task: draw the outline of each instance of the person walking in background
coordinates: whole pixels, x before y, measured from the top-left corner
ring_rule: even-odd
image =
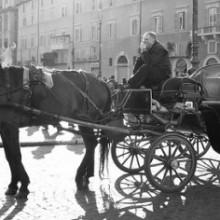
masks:
[[[16,46],[15,42],[14,42],[9,46],[8,47],[7,43],[5,43],[5,47],[3,53],[2,52],[1,63],[2,67],[4,67],[11,66],[13,63],[13,51],[15,50]]]
[[[152,88],[159,85],[171,76],[171,64],[169,59],[168,52],[159,42],[157,39],[156,33],[152,32],[145,32],[143,35],[142,41],[140,45],[140,55],[137,59],[133,70],[133,75],[128,81],[130,88],[139,88],[143,86],[147,88]]]

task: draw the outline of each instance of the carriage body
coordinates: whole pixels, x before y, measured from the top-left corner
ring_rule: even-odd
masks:
[[[161,91],[155,95],[151,89],[129,89],[123,90],[118,96],[114,111],[123,111],[124,124],[133,130],[135,134],[128,135],[123,140],[112,145],[112,156],[115,163],[121,170],[131,173],[138,173],[144,169],[150,182],[162,191],[167,192],[179,191],[189,182],[194,173],[196,165],[196,157],[200,157],[206,153],[210,146],[209,141],[206,134],[206,130],[201,115],[200,106],[203,99],[203,89],[199,83],[192,79],[186,78],[173,78],[167,80],[163,85]],[[164,169],[166,173],[160,174],[163,177],[158,177],[155,170],[155,164],[164,164],[157,169]],[[172,183],[163,183],[167,172],[169,179],[173,178]],[[176,177],[179,171],[181,177]],[[152,98],[157,96],[157,100]],[[184,158],[184,163],[180,162]],[[173,183],[178,179],[176,184]]]

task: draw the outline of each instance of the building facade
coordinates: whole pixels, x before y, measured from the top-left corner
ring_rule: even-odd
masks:
[[[173,75],[184,72],[191,67],[192,25],[193,0],[77,0],[2,0],[0,3],[0,34],[1,49],[4,47],[4,42],[11,42],[15,41],[17,43],[16,62],[22,65],[32,63],[55,67],[83,69],[92,73],[97,76],[108,78],[113,75],[120,83],[123,78],[128,78],[132,75],[132,71],[135,60],[138,55],[138,50],[142,34],[146,31],[156,31],[159,41],[168,49],[172,66]],[[198,42],[199,66],[220,62],[220,0],[198,0]]]

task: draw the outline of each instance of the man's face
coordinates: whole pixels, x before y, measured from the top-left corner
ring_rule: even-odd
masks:
[[[142,40],[142,46],[146,46],[145,47],[147,50],[151,48],[154,42],[154,39],[148,34],[144,34]]]

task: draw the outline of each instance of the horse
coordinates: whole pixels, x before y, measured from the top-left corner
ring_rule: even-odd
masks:
[[[99,80],[91,74],[83,71],[69,70],[58,70],[50,71],[32,66],[28,68],[19,66],[10,66],[4,68],[0,67],[0,134],[2,138],[3,146],[6,158],[9,164],[11,175],[11,180],[5,193],[7,195],[14,195],[18,197],[27,197],[29,192],[28,187],[30,180],[22,162],[22,158],[19,143],[19,128],[23,127],[45,125],[56,125],[58,121],[44,115],[38,114],[37,115],[30,111],[26,111],[22,106],[27,106],[31,109],[37,109],[40,111],[80,120],[87,122],[103,123],[107,116],[111,108],[111,95],[108,87],[103,81]],[[79,130],[84,142],[86,151],[81,163],[77,170],[75,181],[78,190],[82,190],[87,189],[89,182],[89,178],[94,175],[94,151],[99,139],[93,128],[79,125]],[[100,143],[103,155],[108,146],[108,141],[106,136],[100,137]],[[104,159],[102,156],[101,160],[104,164]],[[20,182],[20,187],[17,186]]]
[[[191,78],[195,80],[202,85],[203,91],[203,100],[200,106],[201,114],[206,126],[207,133],[211,144],[214,150],[218,153],[220,153],[220,137],[219,133],[220,127],[220,64],[214,64],[212,65],[208,65],[200,68],[193,73],[190,77]]]

